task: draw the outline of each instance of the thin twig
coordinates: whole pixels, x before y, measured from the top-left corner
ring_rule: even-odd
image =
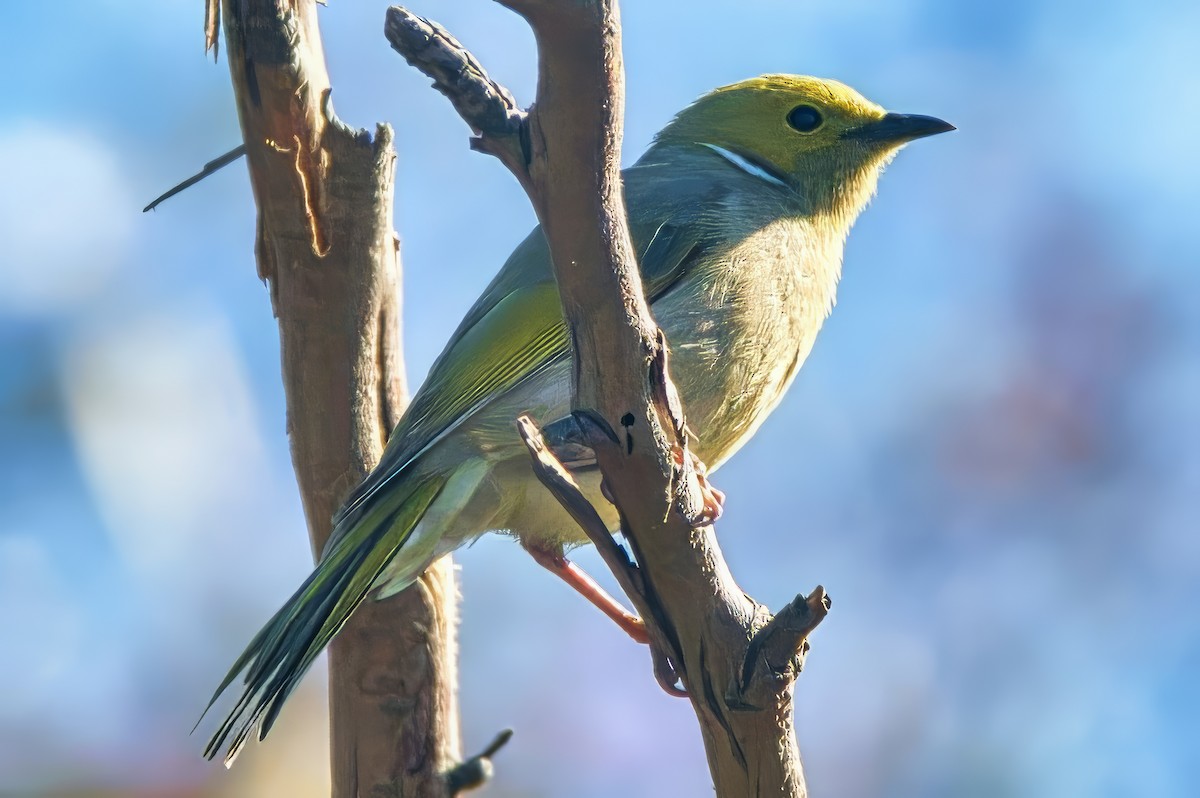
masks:
[[[246,144],[241,145],[206,163],[200,172],[184,180],[153,200],[153,201],[143,208],[143,213],[153,210],[164,201],[178,194],[228,165],[246,154]]]
[[[447,791],[451,797],[481,786],[492,778],[494,770],[491,760],[494,755],[509,742],[514,733],[512,729],[505,729],[499,733],[487,747],[477,755],[457,765],[446,774]]]
[[[582,492],[572,476],[550,449],[537,425],[526,415],[517,420],[518,431],[530,454],[535,475],[587,534],[626,593],[640,609],[648,631],[655,678],[666,693],[678,697],[686,697],[688,693],[676,685],[681,678],[673,664],[678,647],[663,620],[661,608],[645,580],[643,574],[624,549],[617,544],[595,508]],[[574,415],[575,423],[585,435],[588,427],[596,427],[596,420],[583,413]]]
[[[516,420],[518,431],[532,458],[535,475],[567,511],[597,547],[606,563],[621,582],[627,593],[638,593],[639,587],[628,573],[637,568],[626,552],[614,540],[606,525],[595,508],[585,496],[572,476],[548,447],[539,428],[530,417],[523,415]]]

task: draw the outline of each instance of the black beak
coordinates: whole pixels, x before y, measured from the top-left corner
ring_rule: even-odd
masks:
[[[843,134],[843,138],[865,142],[897,145],[921,138],[955,130],[955,126],[935,117],[929,116],[888,113],[881,119],[847,131]]]

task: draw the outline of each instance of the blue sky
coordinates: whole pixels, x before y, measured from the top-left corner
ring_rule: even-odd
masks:
[[[719,531],[733,569],[750,594],[776,607],[819,581],[836,600],[797,689],[801,742],[813,790],[838,796],[1185,796],[1196,782],[1200,660],[1200,505],[1197,216],[1200,163],[1191,153],[1200,124],[1200,8],[1189,2],[1132,3],[770,2],[627,3],[623,9],[628,77],[626,161],[632,161],[670,116],[705,90],[767,71],[836,76],[891,109],[942,116],[960,129],[902,152],[849,240],[838,306],[783,406],[716,480],[732,497]],[[9,79],[0,132],[0,578],[0,792],[52,794],[65,789],[228,795],[253,779],[294,778],[321,792],[321,676],[313,675],[269,741],[246,752],[231,775],[200,760],[190,725],[225,666],[307,571],[309,554],[288,457],[274,320],[251,258],[254,213],[244,167],[238,163],[145,216],[141,205],[239,140],[226,66],[203,58],[200,2],[72,4],[13,4],[0,35],[0,65]],[[462,554],[465,744],[476,749],[507,725],[518,735],[502,756],[492,795],[699,794],[708,785],[690,711],[657,691],[644,656],[504,539],[486,539]],[[405,267],[405,343],[410,379],[419,380],[457,321],[534,219],[521,190],[497,162],[466,150],[467,131],[446,102],[388,48],[381,33],[385,4],[334,0],[320,14],[338,114],[357,127],[388,120],[398,131],[397,221]],[[519,19],[488,2],[414,5],[455,32],[524,103],[533,98],[533,40]]]

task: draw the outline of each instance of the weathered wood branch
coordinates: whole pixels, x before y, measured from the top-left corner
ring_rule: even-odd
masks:
[[[526,18],[535,33],[540,57],[537,100],[524,117],[469,53],[443,30],[398,7],[389,10],[386,32],[394,48],[433,78],[479,136],[472,146],[498,156],[526,188],[548,241],[575,353],[574,408],[579,428],[596,455],[637,563],[613,544],[601,522],[527,420],[520,425],[541,478],[585,529],[645,620],[655,654],[655,674],[666,687],[678,679],[686,689],[699,720],[717,795],[732,798],[753,795],[804,796],[806,789],[794,731],[792,693],[811,630],[826,616],[830,602],[821,587],[797,599],[775,617],[740,589],[725,564],[711,526],[697,526],[700,489],[691,467],[683,410],[668,375],[666,345],[646,305],[627,228],[619,170],[624,95],[619,16],[615,0],[563,3],[559,0],[497,0]],[[470,69],[445,68],[456,62],[470,65]],[[504,117],[502,127],[483,124]]]
[[[267,282],[279,327],[289,435],[314,556],[320,553],[331,530],[330,519],[344,497],[376,463],[406,401],[400,340],[400,285],[398,243],[393,231],[392,204],[395,158],[390,127],[380,124],[374,136],[345,127],[332,112],[328,80],[313,1],[225,0],[221,5],[228,57],[258,214],[256,253],[259,275]],[[459,760],[456,658],[457,587],[450,559],[438,561],[413,588],[383,602],[364,602],[330,647],[331,752],[333,796],[343,798],[371,795],[447,796],[446,774]],[[217,12],[215,0],[206,0],[206,49],[216,48]]]

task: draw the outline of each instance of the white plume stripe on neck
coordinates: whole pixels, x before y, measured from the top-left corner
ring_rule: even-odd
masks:
[[[714,144],[699,141],[701,145],[709,148],[746,173],[778,186],[791,189],[789,185],[764,169],[741,156],[729,150]]]

